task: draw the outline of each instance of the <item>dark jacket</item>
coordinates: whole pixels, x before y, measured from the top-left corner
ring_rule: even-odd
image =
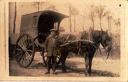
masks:
[[[59,44],[58,41],[59,43],[58,38],[59,37],[55,36],[54,37],[50,35],[46,38],[45,43],[45,49],[44,49],[46,53],[47,51],[47,56],[53,56],[51,55],[56,56],[57,56],[58,51],[57,47],[58,49]]]

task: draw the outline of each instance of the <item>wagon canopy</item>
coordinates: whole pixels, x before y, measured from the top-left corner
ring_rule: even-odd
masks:
[[[22,15],[21,22],[20,33],[26,33],[30,34],[31,33],[35,33],[33,34],[37,33],[37,34],[41,32],[42,33],[49,33],[50,31],[50,29],[54,28],[59,29],[60,21],[61,23],[62,19],[67,18],[65,17],[69,17],[65,15],[57,12],[46,10],[45,11],[41,11],[28,14],[24,15]]]

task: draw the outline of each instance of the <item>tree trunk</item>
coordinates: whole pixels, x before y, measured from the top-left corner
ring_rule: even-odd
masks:
[[[71,12],[70,14],[70,19],[69,17],[70,25],[70,33],[72,31],[71,28]]]
[[[75,20],[76,16],[74,14],[74,33],[76,30],[76,21]]]
[[[83,24],[83,30],[84,32],[84,27],[85,19],[84,17]]]
[[[108,20],[108,30],[110,30],[109,27],[109,17]]]
[[[94,23],[94,19],[92,20],[93,26],[92,30],[93,29],[94,31],[95,24]]]
[[[16,1],[15,3],[15,7],[14,16],[14,20],[13,25],[14,23],[13,33],[15,33],[16,23],[16,18],[17,14],[16,7]]]
[[[36,4],[38,5],[38,10],[39,12],[39,7],[40,3]]]
[[[100,17],[100,28],[102,31],[101,19]]]
[[[110,21],[110,25],[109,30],[111,30],[111,18]]]

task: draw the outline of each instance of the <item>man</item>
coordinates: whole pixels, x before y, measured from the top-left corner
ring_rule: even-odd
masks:
[[[56,71],[56,63],[57,53],[58,49],[57,51],[58,43],[58,37],[56,35],[57,30],[55,29],[51,29],[50,31],[50,35],[46,38],[45,43],[45,54],[47,54],[47,72],[44,74],[50,74],[50,70],[52,67],[53,73],[54,74],[56,74],[55,69]]]

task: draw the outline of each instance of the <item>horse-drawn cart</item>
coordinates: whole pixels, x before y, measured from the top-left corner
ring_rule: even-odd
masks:
[[[62,14],[57,12],[49,11],[39,11],[41,12],[37,12],[29,14],[23,15],[21,21],[20,33],[21,33],[18,39],[17,38],[15,53],[16,54],[15,58],[20,67],[27,67],[32,63],[34,56],[35,52],[38,51],[42,52],[42,55],[45,66],[46,64],[46,57],[44,54],[44,43],[46,38],[49,34],[50,33],[50,29],[54,29],[53,28],[57,29],[57,33],[59,36],[59,27],[62,20],[68,16]],[[71,38],[75,36],[76,35],[63,35],[60,39],[64,42],[66,39],[66,43],[63,43],[61,44],[59,49],[58,50],[61,54],[61,55],[58,62],[61,62],[62,64],[62,71],[65,72],[66,70],[65,62],[69,52],[73,52],[77,54],[81,54],[83,58],[84,56],[85,62],[85,75],[91,75],[91,72],[92,60],[97,49],[99,49],[99,45],[101,44],[108,53],[107,59],[108,58],[110,50],[111,50],[111,38],[106,31],[100,30],[102,31],[97,30],[93,30],[89,33],[90,37],[88,38],[92,39],[91,41],[87,39],[87,33],[85,32],[84,31],[80,37],[79,35],[79,39]],[[72,39],[72,41],[69,41],[69,39]],[[106,48],[107,46],[107,50]]]
[[[43,44],[46,38],[49,34],[50,33],[50,29],[54,29],[53,28],[57,29],[58,34],[59,32],[59,28],[61,21],[65,18],[69,16],[67,16],[57,12],[50,11],[46,10],[48,11],[42,11],[28,14],[24,15],[22,15],[20,31],[20,35],[18,39],[17,38],[15,53],[16,54],[15,58],[20,67],[24,67],[25,68],[29,66],[32,62],[34,57],[35,52],[38,51],[42,52],[43,59],[45,64],[46,64],[45,57],[43,53],[44,48]]]

